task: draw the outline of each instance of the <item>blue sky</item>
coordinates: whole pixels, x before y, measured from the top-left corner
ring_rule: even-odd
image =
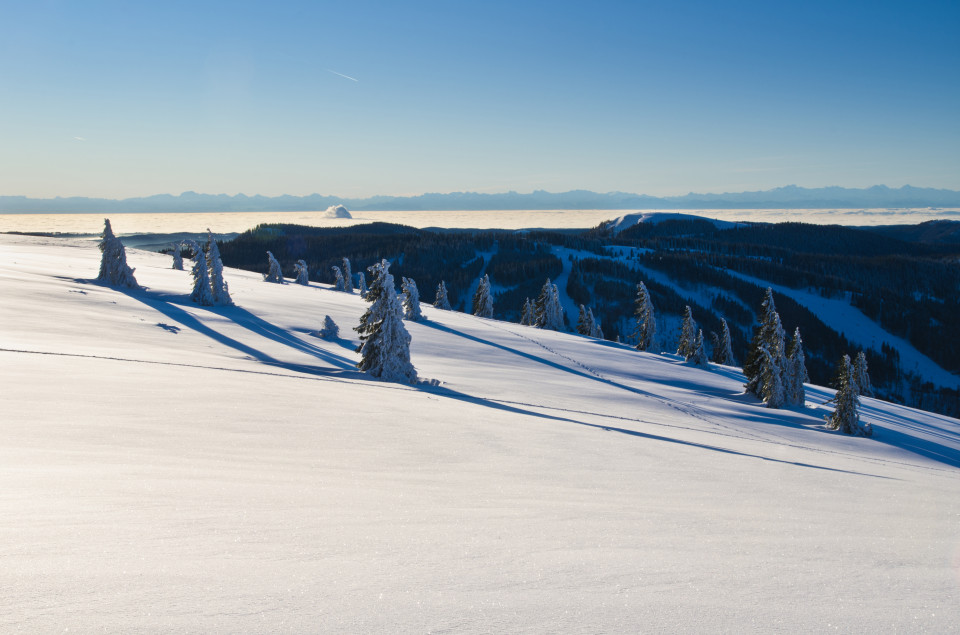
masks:
[[[960,188],[960,2],[939,2],[381,2],[0,2],[0,195],[125,197],[191,190],[210,193],[371,195],[461,191],[484,192],[585,189],[662,195],[764,189],[783,185],[864,187],[876,184]]]

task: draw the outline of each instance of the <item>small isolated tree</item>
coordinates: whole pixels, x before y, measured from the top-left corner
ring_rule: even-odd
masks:
[[[316,336],[328,340],[337,339],[339,335],[339,328],[338,326],[329,315],[325,315],[323,324],[320,330],[313,333]]]
[[[452,310],[448,297],[447,289],[444,281],[442,279],[437,287],[433,307],[443,310]]]
[[[689,305],[685,307],[678,343],[677,354],[689,360],[694,355],[697,335],[697,326],[695,321],[692,316],[692,311]]]
[[[340,267],[332,266],[333,271],[335,276],[335,291],[346,291],[346,284]]]
[[[354,289],[352,277],[351,264],[348,258],[344,257],[343,260],[343,268],[342,273],[344,280],[344,291],[352,294]]]
[[[360,335],[360,344],[356,350],[362,356],[357,368],[381,380],[408,383],[415,383],[417,379],[416,371],[410,361],[409,347],[411,339],[403,324],[402,308],[394,287],[393,277],[389,272],[390,264],[386,259],[368,269],[374,277],[367,294],[367,301],[371,303],[366,312],[361,316],[360,323],[355,329]]]
[[[859,395],[869,397],[874,397],[874,391],[870,380],[865,352],[859,351],[853,363],[855,381],[858,387]]]
[[[653,346],[656,333],[656,325],[654,309],[649,293],[643,282],[637,284],[637,296],[635,302],[635,314],[637,327],[635,333],[637,340],[636,349],[642,351],[647,351]]]
[[[364,273],[362,271],[357,274],[358,276],[358,283],[359,295],[365,299],[368,291]]]
[[[298,284],[306,286],[309,284],[309,273],[307,264],[302,258],[294,264],[295,282]]]
[[[488,318],[493,318],[493,300],[491,295],[489,277],[486,273],[479,283],[473,298],[472,313],[476,316]]]
[[[101,240],[98,246],[102,254],[100,268],[97,280],[112,286],[141,289],[134,276],[134,269],[127,265],[125,249],[120,239],[114,235],[109,219],[104,219],[105,224]]]
[[[208,242],[206,258],[212,297],[214,306],[228,306],[234,304],[230,296],[228,286],[223,275],[223,265],[217,244],[211,232],[208,227]]]
[[[548,278],[542,288],[535,305],[536,325],[539,328],[559,331],[563,330],[563,310],[560,302],[558,289]]]
[[[802,338],[798,326],[790,345],[788,348],[784,373],[784,379],[786,399],[786,403],[790,405],[803,406],[805,402],[805,390],[804,383],[810,380],[806,369]]]
[[[693,350],[690,356],[686,357],[685,361],[689,362],[699,367],[708,367],[708,360],[704,348],[703,334],[701,330],[698,329],[697,335],[694,339]]]
[[[715,363],[730,366],[735,365],[735,360],[733,355],[731,337],[728,325],[725,319],[721,318],[721,332],[715,341],[712,359]]]
[[[267,251],[268,259],[268,272],[264,276],[264,281],[281,284],[284,284],[283,274],[279,263],[270,251]]]
[[[775,307],[771,288],[767,288],[762,306],[762,313],[761,322],[755,332],[751,345],[750,351],[744,364],[743,371],[747,379],[746,390],[763,399],[765,377],[773,375],[763,372],[765,365],[771,363],[780,369],[781,376],[785,365],[785,334],[778,314]],[[766,348],[766,354],[760,352],[762,348]],[[770,361],[766,360],[769,355]]]
[[[419,294],[415,281],[413,279],[404,277],[402,280],[402,290],[404,294],[403,302],[404,314],[404,319],[411,321],[420,321],[423,317],[421,312]]]
[[[534,326],[536,322],[536,311],[535,306],[529,297],[527,297],[522,308],[520,324],[528,326]]]
[[[859,389],[856,384],[853,366],[848,355],[844,355],[838,364],[835,381],[837,388],[836,396],[830,401],[835,404],[835,411],[826,417],[827,427],[833,430],[837,430],[845,434],[858,435],[868,437],[872,436],[872,426],[861,422],[859,414]]]
[[[206,259],[206,255],[198,243],[192,243],[194,254],[193,258],[194,262],[191,271],[194,284],[190,299],[195,302],[203,306],[211,306],[215,304],[211,288],[208,268]]]
[[[182,271],[184,270],[182,254],[182,243],[178,242],[171,243],[171,252],[173,259],[172,269]]]

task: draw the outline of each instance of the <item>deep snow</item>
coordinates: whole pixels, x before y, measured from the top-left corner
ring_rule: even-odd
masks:
[[[874,439],[843,437],[822,427],[831,391],[809,385],[806,409],[771,411],[742,393],[740,372],[727,367],[692,368],[673,357],[640,353],[615,344],[423,307],[427,322],[410,324],[413,362],[425,382],[415,387],[380,383],[355,372],[355,326],[365,306],[361,298],[319,285],[267,285],[257,273],[225,270],[236,307],[203,308],[189,303],[190,273],[170,270],[170,257],[128,249],[142,293],[94,285],[99,259],[94,242],[0,236],[0,562],[0,629],[10,631],[364,632],[368,631],[629,632],[641,631],[952,631],[960,624],[960,421],[864,398],[863,415],[875,428]],[[311,338],[327,313],[340,325],[340,341]]]

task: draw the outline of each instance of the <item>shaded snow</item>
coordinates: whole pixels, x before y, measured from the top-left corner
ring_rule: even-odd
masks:
[[[127,258],[147,292],[125,292],[92,284],[100,257],[93,242],[0,236],[0,448],[3,626],[6,631],[379,632],[456,630],[473,632],[802,631],[951,631],[960,621],[960,421],[865,398],[863,413],[876,429],[876,439],[848,438],[823,429],[830,390],[808,386],[808,408],[773,412],[742,393],[739,370],[711,365],[708,371],[606,342],[423,307],[428,321],[409,324],[412,359],[421,377],[435,380],[412,387],[375,382],[354,370],[355,324],[366,305],[358,296],[334,292],[327,285],[270,285],[254,273],[225,270],[236,307],[204,308],[188,303],[189,273],[170,270],[170,257],[129,249]],[[326,342],[309,336],[328,313],[341,327],[341,339]]]
[[[709,222],[719,229],[729,229],[737,226],[742,223],[714,219],[692,214],[668,212],[642,212],[622,215],[609,222],[606,226],[615,233],[619,233],[625,229],[641,223],[655,224],[669,220],[701,220]]]

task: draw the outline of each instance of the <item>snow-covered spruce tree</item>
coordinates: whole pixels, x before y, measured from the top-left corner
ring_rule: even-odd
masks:
[[[784,372],[784,380],[786,399],[786,404],[797,406],[803,406],[805,402],[805,390],[804,383],[810,381],[805,364],[805,357],[801,334],[797,326],[792,340],[787,350],[786,362]]]
[[[415,281],[413,279],[404,277],[402,280],[402,289],[404,297],[402,302],[404,310],[404,319],[411,321],[420,321],[423,317],[421,312],[419,294]]]
[[[579,315],[576,329],[578,334],[590,336],[593,330],[593,326],[588,317],[587,311],[584,305],[580,303],[579,308]]]
[[[488,318],[493,318],[493,301],[491,296],[489,278],[486,273],[479,283],[473,298],[472,311],[473,315]]]
[[[268,272],[264,276],[264,281],[273,283],[284,284],[283,274],[279,263],[270,251],[267,251],[268,261]]]
[[[767,288],[762,306],[763,311],[760,324],[755,331],[749,352],[744,364],[743,371],[747,379],[746,390],[763,399],[764,387],[763,389],[764,378],[762,370],[765,363],[764,356],[760,351],[765,348],[772,361],[780,370],[781,374],[785,365],[785,334],[778,314],[776,310],[771,287]]]
[[[592,326],[589,336],[599,339],[604,339],[603,332],[600,326],[599,322],[594,316],[591,309],[587,309],[587,316],[589,321]]]
[[[344,280],[344,291],[352,294],[354,290],[352,277],[351,264],[348,258],[344,257],[343,260],[343,268],[342,272]]]
[[[382,380],[409,383],[416,383],[417,374],[410,361],[409,347],[411,339],[403,324],[402,308],[394,287],[393,277],[389,272],[390,264],[386,259],[368,269],[374,277],[365,299],[372,304],[361,317],[360,324],[354,329],[360,334],[360,345],[356,350],[361,356],[358,369]]]
[[[536,322],[536,312],[534,304],[529,297],[526,299],[522,308],[520,324],[527,326],[534,326]]]
[[[859,415],[859,389],[856,384],[853,366],[848,355],[844,355],[839,362],[835,379],[837,390],[835,397],[831,401],[836,405],[833,413],[825,417],[828,429],[837,430],[845,434],[858,435],[868,437],[872,436],[872,426],[861,422]]]
[[[342,270],[336,266],[331,266],[335,276],[335,291],[346,291],[346,285],[343,277]]]
[[[114,235],[109,219],[104,219],[105,223],[101,241],[98,246],[102,254],[100,268],[97,280],[112,286],[125,287],[133,289],[141,289],[134,276],[134,269],[127,265],[125,249],[120,239]]]
[[[190,299],[195,302],[203,306],[214,306],[214,298],[211,288],[206,256],[203,249],[197,243],[193,243],[194,261],[191,271],[194,284]]]
[[[865,352],[859,351],[853,363],[854,373],[854,377],[859,390],[859,395],[869,397],[874,397],[874,393],[870,379],[868,370],[868,366]]]
[[[314,335],[324,339],[330,340],[335,339],[339,336],[339,328],[338,326],[329,315],[325,315],[323,324],[320,330],[313,333]]]
[[[208,227],[208,242],[206,260],[212,295],[214,305],[219,306],[229,306],[234,304],[230,296],[228,286],[223,276],[223,265],[217,243]]]
[[[697,334],[697,326],[695,321],[692,316],[692,310],[688,304],[684,309],[684,314],[678,341],[677,354],[682,356],[687,360],[694,354]]]
[[[182,243],[178,242],[171,243],[171,252],[173,259],[172,269],[184,271],[182,253]]]
[[[694,340],[693,350],[690,356],[685,358],[685,361],[689,362],[699,367],[708,367],[708,360],[704,348],[703,333],[699,328],[697,334]]]
[[[768,348],[765,345],[760,348],[761,364],[760,374],[762,379],[760,396],[764,403],[770,408],[779,408],[783,406],[786,396],[782,379],[783,374],[781,365],[777,363],[776,358],[770,353]]]
[[[717,364],[728,365],[735,365],[735,360],[732,351],[732,345],[730,332],[726,320],[721,318],[722,329],[714,348],[712,360]]]
[[[442,279],[437,287],[433,307],[443,310],[452,310],[448,297],[448,294],[445,283]]]
[[[307,264],[302,258],[294,264],[295,282],[298,284],[306,286],[309,284],[309,273]]]
[[[654,310],[649,293],[642,281],[637,286],[637,296],[635,302],[635,313],[637,326],[635,334],[637,338],[636,350],[647,351],[653,346],[656,332],[656,324]]]
[[[539,328],[559,331],[563,330],[563,311],[560,302],[558,289],[548,278],[542,288],[535,305],[535,313],[536,321],[535,325]]]
[[[364,273],[362,271],[357,274],[358,276],[358,284],[359,294],[364,300],[368,291],[367,287]]]

